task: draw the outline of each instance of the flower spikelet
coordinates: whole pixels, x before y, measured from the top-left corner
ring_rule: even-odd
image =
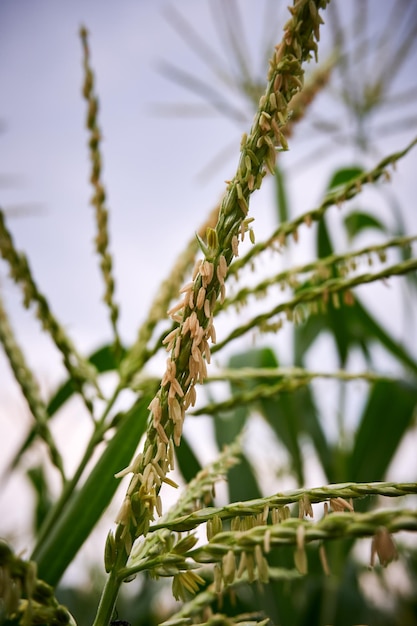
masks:
[[[145,448],[151,447],[154,456],[162,443],[166,447],[167,455],[172,453],[172,448],[180,443],[186,408],[196,400],[196,385],[203,383],[207,376],[207,365],[210,361],[211,345],[217,340],[213,321],[216,308],[221,307],[225,300],[227,275],[231,264],[238,254],[239,238],[243,238],[250,220],[248,216],[250,195],[260,187],[267,170],[274,170],[277,150],[287,149],[283,128],[289,117],[288,102],[302,88],[303,74],[302,63],[310,59],[311,54],[316,52],[316,42],[320,21],[318,9],[326,6],[328,0],[297,0],[292,7],[290,19],[285,27],[282,42],[275,50],[270,62],[267,88],[259,103],[259,107],[250,132],[242,138],[240,158],[235,176],[229,181],[220,206],[217,223],[206,230],[206,242],[199,233],[197,240],[204,257],[196,263],[191,281],[180,290],[181,298],[178,303],[171,306],[168,312],[174,323],[174,327],[163,340],[169,354],[160,387],[150,405],[152,413]],[[156,464],[148,463],[145,468],[145,458],[137,471],[144,479],[137,483],[139,490],[132,492],[132,509],[139,526],[134,531],[135,537],[149,526],[149,521],[153,519],[156,495],[162,482],[168,482],[165,476],[170,466],[162,457]]]

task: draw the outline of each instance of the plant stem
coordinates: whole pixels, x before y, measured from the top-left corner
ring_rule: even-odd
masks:
[[[39,552],[40,548],[56,522],[60,517],[77,485],[97,445],[101,442],[106,429],[105,426],[105,421],[120,392],[120,388],[118,386],[109,400],[100,419],[96,424],[94,431],[90,438],[82,458],[72,478],[66,484],[59,498],[47,516],[41,528],[37,538],[37,542],[33,551],[31,558],[36,560],[36,556]]]
[[[121,582],[118,578],[114,569],[110,574],[107,580],[101,596],[99,606],[92,626],[107,626],[110,622],[114,612]]]

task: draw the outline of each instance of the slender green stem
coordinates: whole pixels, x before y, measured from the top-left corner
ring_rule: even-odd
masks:
[[[94,75],[90,65],[90,52],[88,42],[88,32],[83,26],[80,31],[83,48],[83,63],[85,75],[83,90],[83,94],[87,104],[86,126],[89,132],[89,150],[91,166],[90,182],[93,188],[93,195],[91,203],[95,209],[97,232],[95,240],[96,250],[100,258],[100,266],[105,286],[105,291],[103,299],[109,309],[111,323],[114,335],[114,353],[116,361],[120,362],[122,350],[118,328],[119,308],[114,299],[115,284],[113,270],[113,261],[109,246],[108,217],[108,210],[105,205],[106,201],[106,191],[101,177],[102,159],[100,145],[102,135],[98,123],[97,117],[99,105],[94,89]]]
[[[32,558],[36,559],[36,555],[45,539],[48,535],[56,522],[60,517],[74,491],[77,486],[82,475],[97,445],[101,442],[106,431],[105,422],[106,418],[117,399],[121,389],[117,387],[107,404],[100,419],[95,425],[95,429],[91,436],[81,460],[72,478],[66,484],[59,498],[46,518],[38,534],[37,542],[32,554]]]
[[[8,317],[6,310],[0,296],[0,343],[3,347],[16,380],[19,384],[22,392],[27,402],[36,424],[32,432],[41,437],[47,446],[50,458],[52,462],[58,470],[61,476],[63,486],[67,482],[62,457],[50,430],[48,420],[49,418],[45,404],[42,399],[38,383],[34,374],[27,364],[25,356],[17,341]]]
[[[314,372],[298,368],[292,368],[288,370],[277,368],[263,369],[241,368],[237,370],[223,370],[207,379],[206,384],[217,381],[234,383],[236,387],[241,386],[243,391],[236,389],[232,396],[223,401],[212,402],[190,412],[190,415],[210,415],[232,410],[236,407],[253,403],[260,399],[276,397],[280,393],[291,393],[317,379],[331,379],[342,383],[361,380],[371,383],[383,381],[390,382],[397,380],[392,377],[376,374],[372,372],[362,372],[357,373],[344,371],[332,372]],[[248,384],[255,384],[253,388],[247,389]]]
[[[330,268],[337,267],[337,275],[347,276],[348,272],[356,268],[356,264],[360,257],[368,256],[368,261],[374,255],[378,255],[381,262],[385,262],[385,252],[392,247],[406,248],[417,240],[417,235],[406,237],[395,237],[381,244],[374,244],[342,254],[335,254],[298,266],[294,266],[269,277],[252,286],[243,287],[230,298],[226,298],[222,306],[222,311],[235,304],[243,303],[250,295],[259,297],[267,293],[268,288],[277,285],[286,286],[293,289],[299,286],[302,281],[307,280],[306,274],[310,274],[309,281],[313,279],[317,282],[322,282],[330,276]]]
[[[271,310],[265,313],[261,313],[244,324],[236,328],[224,339],[216,344],[212,349],[212,353],[217,352],[233,340],[244,335],[253,328],[257,328],[264,331],[276,328],[278,322],[274,321],[272,326],[270,326],[270,320],[281,313],[288,317],[300,303],[322,302],[326,303],[329,294],[336,294],[342,292],[348,292],[355,287],[368,283],[380,281],[388,278],[392,276],[398,276],[413,272],[417,269],[417,259],[413,259],[385,268],[381,272],[362,274],[345,279],[341,278],[333,278],[317,286],[306,288],[297,293],[292,299],[281,303],[276,306]]]
[[[375,495],[390,497],[399,497],[411,494],[417,494],[417,483],[372,482],[374,483],[350,483],[332,484],[320,487],[308,489],[300,489],[279,493],[263,498],[228,504],[223,507],[208,507],[174,519],[165,520],[160,524],[151,525],[150,531],[158,530],[162,527],[178,531],[188,531],[216,517],[220,517],[222,520],[231,519],[237,516],[245,516],[262,514],[265,510],[282,507],[308,499],[310,504],[322,502],[335,498],[342,498],[347,499]]]
[[[262,252],[272,247],[275,242],[285,242],[286,237],[296,232],[300,226],[306,225],[310,225],[312,221],[319,221],[324,215],[328,209],[335,206],[339,206],[344,202],[353,198],[361,192],[364,185],[373,184],[383,177],[387,175],[386,168],[390,165],[395,165],[397,161],[408,154],[414,147],[417,143],[417,137],[415,137],[404,150],[392,154],[380,161],[377,166],[345,184],[341,189],[337,189],[328,193],[319,207],[308,211],[299,215],[293,220],[281,223],[278,227],[267,240],[254,244],[245,255],[234,261],[230,268],[229,275],[235,274],[242,267],[247,265],[249,261]]]
[[[117,599],[120,587],[122,581],[118,577],[115,570],[113,570],[107,579],[100,601],[94,621],[92,626],[107,626],[110,622],[114,613]]]
[[[231,549],[237,553],[247,550],[253,549],[254,546],[263,544],[266,532],[270,534],[270,547],[276,547],[296,544],[299,537],[297,530],[301,525],[304,529],[303,538],[305,543],[326,540],[367,537],[373,537],[382,526],[390,533],[402,531],[417,531],[417,511],[409,509],[395,509],[393,510],[381,510],[368,513],[333,513],[322,518],[317,523],[295,518],[290,518],[274,525],[260,525],[239,533],[229,531],[218,533],[213,541],[191,551],[187,554],[198,562],[205,563],[219,560]]]

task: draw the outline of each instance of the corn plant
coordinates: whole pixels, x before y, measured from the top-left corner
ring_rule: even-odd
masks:
[[[80,28],[92,200],[97,231],[95,242],[113,339],[90,356],[80,354],[37,282],[28,259],[16,245],[3,211],[0,215],[0,250],[11,279],[21,288],[24,307],[31,308],[61,354],[68,377],[49,399],[43,398],[37,378],[17,340],[2,297],[0,301],[0,337],[4,352],[30,411],[33,424],[10,468],[16,470],[25,452],[41,439],[48,453],[48,463],[61,478],[60,495],[52,502],[41,501],[48,481],[41,471],[28,473],[41,505],[34,546],[29,558],[22,558],[5,539],[0,542],[0,624],[84,624],[75,607],[62,605],[57,585],[111,502],[122,477],[130,478],[103,548],[102,568],[106,575],[92,625],[124,625],[122,584],[140,578],[143,593],[166,593],[169,580],[173,599],[168,612],[144,613],[135,602],[128,617],[135,624],[159,623],[164,626],[254,624],[382,623],[417,623],[412,600],[393,596],[395,610],[384,616],[367,598],[360,581],[369,566],[354,553],[356,539],[369,538],[372,576],[389,586],[381,569],[399,559],[411,585],[416,585],[417,560],[414,548],[400,538],[417,531],[417,511],[412,496],[417,490],[415,474],[406,483],[385,480],[390,463],[411,426],[417,402],[417,363],[411,347],[400,343],[372,315],[361,297],[368,285],[401,279],[415,297],[415,235],[398,226],[392,233],[374,214],[354,208],[366,189],[396,184],[395,164],[409,157],[417,141],[412,135],[402,149],[376,158],[365,126],[390,82],[386,72],[361,95],[349,89],[348,54],[336,10],[328,0],[293,0],[281,39],[269,52],[269,64],[263,87],[248,76],[244,55],[234,35],[233,9],[225,9],[231,49],[240,67],[240,88],[256,115],[241,140],[237,166],[221,198],[166,275],[132,346],[121,341],[109,230],[106,190],[102,174],[102,131],[87,28]],[[374,161],[370,167],[342,167],[332,175],[319,204],[292,215],[283,164],[297,128],[337,71],[343,79],[343,103],[357,112],[356,136],[348,138]],[[50,426],[73,395],[80,397],[94,427],[75,471],[69,476]],[[255,241],[256,217],[250,210],[251,199],[268,178],[275,183],[278,221],[268,237]],[[209,416],[219,456],[204,467],[187,434],[187,420],[195,420]],[[268,481],[261,474],[247,435],[261,418],[264,435],[282,461],[271,469]],[[327,12],[333,27],[335,53],[305,78],[305,65],[317,61],[321,29]],[[309,367],[308,357],[325,334],[332,338],[337,368]],[[362,385],[364,401],[355,432],[349,432],[345,419],[350,385]],[[337,390],[336,440],[329,438],[321,411],[327,402],[316,390]],[[198,53],[205,50],[199,36],[179,13],[171,11],[171,21]],[[288,263],[288,253],[310,236],[316,251],[309,262]],[[291,365],[282,366],[273,340],[291,329]],[[396,376],[380,369],[372,349],[377,344],[389,353],[402,373]],[[334,243],[329,218],[338,211],[348,244],[341,252]],[[327,483],[308,487],[307,448]],[[164,351],[165,367],[159,378],[149,374],[148,364]],[[128,410],[117,410],[117,401],[126,389],[134,397]],[[118,378],[110,394],[103,388],[103,375],[111,370]],[[216,484],[227,479],[228,499],[216,498]],[[357,246],[360,235],[371,230],[379,238]],[[366,368],[353,370],[350,361],[359,352]],[[272,258],[267,274],[257,271],[264,258]],[[289,490],[279,487],[284,474],[295,486]],[[256,337],[261,345],[249,348],[244,339]],[[321,129],[325,121],[313,115],[315,127]],[[414,38],[411,28],[401,54]],[[369,44],[361,37],[357,48]]]

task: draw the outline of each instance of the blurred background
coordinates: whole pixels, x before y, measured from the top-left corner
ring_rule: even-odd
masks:
[[[115,257],[116,298],[121,306],[120,330],[124,344],[132,343],[160,282],[179,253],[223,193],[225,180],[233,177],[242,133],[249,130],[266,72],[267,60],[287,18],[285,3],[269,1],[172,0],[125,0],[121,3],[74,0],[70,3],[1,0],[0,9],[0,201],[18,248],[26,253],[41,291],[48,295],[51,308],[83,354],[89,354],[111,340],[107,314],[101,302],[103,290],[93,249],[95,230],[91,196],[85,115],[86,106],[80,93],[83,79],[79,26],[85,25],[90,33],[91,58],[100,102],[99,123],[103,133],[104,175],[110,213],[111,250]],[[284,181],[289,218],[318,205],[335,171],[351,166],[372,167],[385,155],[404,148],[417,132],[417,37],[417,6],[409,0],[367,0],[347,3],[335,0],[324,16],[320,62],[328,61],[338,45],[339,56],[327,88],[318,96],[290,140],[290,151],[280,155],[279,165]],[[0,352],[0,533],[19,550],[30,552],[37,492],[24,474],[41,463],[42,449],[31,449],[21,460],[19,473],[8,474],[9,467],[31,421],[4,354]],[[361,207],[376,218],[372,226],[355,232],[356,248],[391,234],[415,234],[417,227],[416,201],[416,150],[400,162],[393,176],[395,187],[364,192]],[[47,398],[65,377],[60,358],[30,312],[22,310],[20,293],[0,265],[0,289],[18,337]],[[407,293],[393,280],[388,290],[380,284],[359,293],[372,314],[417,360],[414,291]],[[78,619],[87,618],[102,579],[101,550],[120,498],[116,502],[63,580],[63,603],[76,585],[84,586]],[[53,426],[70,473],[91,427],[80,402],[73,398]],[[256,239],[266,238],[283,214],[277,203],[277,184],[271,176],[251,204]],[[394,480],[417,480],[416,430],[409,421],[383,476]],[[294,365],[293,329],[287,328],[277,335],[258,338],[256,348],[267,347],[279,355],[279,364]],[[340,355],[325,332],[304,363],[313,367],[319,355],[321,368],[340,366]],[[326,387],[330,394],[319,404],[330,440],[339,437],[333,419],[339,391]],[[287,252],[282,264],[297,264],[315,258],[315,240],[308,237]],[[379,369],[402,377],[404,363],[377,344],[372,355]],[[313,453],[307,459],[304,484],[319,485],[328,479]],[[297,485],[298,477],[286,470],[287,456],[267,488],[280,489]],[[336,252],[345,247],[346,235],[336,211],[327,218]],[[216,438],[209,435],[198,457],[205,463],[216,454]],[[188,439],[195,442],[207,425],[203,418],[190,420]],[[366,395],[359,388],[350,398],[349,416],[366,403]],[[249,340],[234,344],[228,355],[254,348]],[[367,360],[353,351],[349,363],[360,369]],[[264,440],[263,426],[254,421],[255,442]],[[152,605],[153,592],[147,586],[142,602]],[[161,373],[162,356],[153,363],[155,375]],[[56,487],[53,474],[47,481],[52,495]],[[230,319],[220,322],[220,331],[230,323]]]

